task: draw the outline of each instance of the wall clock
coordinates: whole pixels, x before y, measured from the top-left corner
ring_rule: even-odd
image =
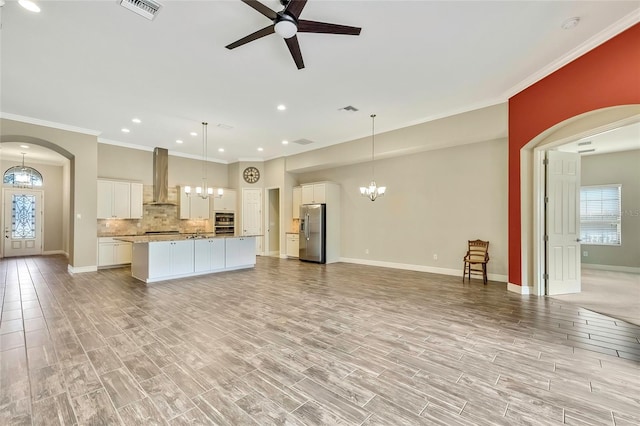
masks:
[[[244,180],[248,183],[257,183],[260,178],[260,174],[259,170],[255,167],[248,167],[244,170],[243,174]]]

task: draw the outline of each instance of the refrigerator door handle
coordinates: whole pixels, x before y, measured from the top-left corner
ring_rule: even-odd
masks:
[[[305,216],[305,221],[307,225],[305,228],[305,236],[308,241],[310,238],[310,232],[308,224],[310,223],[310,215],[307,213]]]

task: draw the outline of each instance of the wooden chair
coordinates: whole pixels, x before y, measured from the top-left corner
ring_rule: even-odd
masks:
[[[469,281],[471,281],[471,275],[481,275],[483,279],[483,283],[487,285],[487,269],[486,267],[489,260],[488,249],[489,245],[489,241],[475,240],[468,240],[468,250],[464,258],[463,283],[465,279],[465,275],[468,275]]]

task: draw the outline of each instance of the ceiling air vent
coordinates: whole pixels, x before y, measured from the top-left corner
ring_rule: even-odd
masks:
[[[578,146],[584,146],[592,144],[592,141],[585,141],[584,142],[580,142],[579,141]]]
[[[159,11],[162,5],[152,0],[121,0],[120,5],[149,20],[153,20]]]
[[[292,142],[301,145],[305,145],[312,144],[313,142],[313,141],[305,139],[300,139]]]
[[[578,150],[578,153],[581,154],[586,153],[593,152],[597,151],[594,149],[587,149],[583,150]]]

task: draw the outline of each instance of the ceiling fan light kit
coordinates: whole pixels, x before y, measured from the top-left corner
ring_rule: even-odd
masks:
[[[233,49],[271,34],[275,33],[283,37],[287,46],[298,69],[301,69],[305,67],[296,33],[316,33],[350,35],[359,35],[362,28],[316,21],[302,20],[299,17],[308,0],[300,0],[280,1],[285,6],[282,11],[277,12],[264,5],[256,0],[240,0],[272,21],[272,24],[238,40],[226,46],[227,49]]]

